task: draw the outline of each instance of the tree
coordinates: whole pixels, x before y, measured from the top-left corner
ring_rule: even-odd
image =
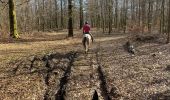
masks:
[[[112,11],[113,7],[113,1],[111,0],[109,0],[108,6],[109,16],[109,23],[108,21],[109,25],[109,33],[108,31],[109,35],[112,31],[113,18],[113,9]]]
[[[10,36],[14,38],[19,38],[19,35],[17,29],[17,21],[16,16],[15,5],[14,0],[10,0],[8,1],[9,7],[9,13],[10,27]]]
[[[115,8],[115,19],[114,17],[115,28],[118,28],[118,0],[115,0],[115,5],[116,3]]]
[[[170,41],[170,0],[169,1],[169,3],[168,10],[169,8],[168,12],[169,16],[168,14],[168,32],[167,43],[169,43]]]
[[[68,37],[73,37],[73,17],[72,19],[73,15],[73,11],[72,9],[73,7],[72,3],[73,1],[72,0],[68,0],[68,18],[69,16],[68,23]]]
[[[150,34],[151,32],[152,20],[152,15],[153,11],[152,13],[153,8],[152,5],[153,5],[153,1],[151,0],[147,1],[149,2],[148,5],[149,3],[148,14],[148,30]]]
[[[57,1],[59,0],[54,0],[55,4],[55,27],[58,28],[58,2]]]
[[[127,22],[127,18],[128,18],[127,14],[128,10],[127,12],[128,8],[128,0],[124,0],[123,7],[124,16],[123,19],[123,28],[124,34],[126,32]]]
[[[164,11],[165,7],[165,0],[162,0],[161,11],[160,26],[160,32],[162,33],[163,32],[164,34],[164,30],[165,22],[164,24],[165,19],[164,15],[165,17],[165,9]]]
[[[80,30],[83,26],[83,17],[84,19],[83,14],[83,0],[79,0],[80,8]]]
[[[63,0],[60,0],[60,5],[61,9],[60,7],[61,11],[61,28],[65,27],[64,26],[64,22],[63,13]]]

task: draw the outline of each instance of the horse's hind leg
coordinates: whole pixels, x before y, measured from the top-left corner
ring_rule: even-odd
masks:
[[[82,43],[85,50],[85,44],[86,38],[84,37],[82,41]]]
[[[87,51],[87,39],[88,38],[84,37],[82,42],[83,44],[83,46],[85,50],[86,53]]]
[[[90,42],[88,38],[86,38],[86,43],[85,44],[86,50],[85,48],[86,52],[86,54],[89,50],[89,44]]]

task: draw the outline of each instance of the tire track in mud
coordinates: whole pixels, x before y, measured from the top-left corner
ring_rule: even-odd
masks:
[[[99,53],[100,53],[100,49],[97,48],[97,50],[93,50],[87,54],[80,53],[79,55],[80,56],[76,58],[73,64],[73,65],[70,76],[65,93],[66,99],[64,100],[112,100],[113,98],[117,98],[118,95],[115,91],[117,90],[113,90],[109,91],[107,82],[106,81],[106,77],[103,71],[103,67],[100,60],[101,56]],[[109,92],[115,93],[114,95],[110,95],[112,94]]]
[[[69,63],[58,83],[54,84],[57,86],[55,88],[51,88],[50,85],[47,84],[48,88],[45,95],[44,96],[44,100],[88,100],[112,100],[119,94],[111,95],[109,89],[108,90],[108,85],[106,81],[106,77],[103,71],[103,67],[104,68],[101,63],[101,59],[102,55],[100,55],[100,49],[97,48],[97,50],[93,50],[87,54],[86,54],[79,52],[68,55]],[[50,68],[50,66],[48,63],[48,59],[46,62],[46,67]],[[115,92],[115,90],[112,90],[112,92]],[[59,78],[56,78],[56,82],[58,79]]]
[[[74,63],[74,67],[73,65],[71,72],[70,79],[68,82],[68,86],[67,84],[68,87],[66,93],[66,100],[92,100],[93,93],[96,88],[97,78],[95,77],[96,72],[96,68],[94,67],[97,67],[93,65],[94,63],[93,59],[94,55],[92,54],[87,54],[79,53],[79,57],[77,57]]]
[[[55,95],[55,100],[65,100],[66,91],[66,87],[70,76],[71,70],[71,69],[73,66],[74,60],[76,57],[76,53],[75,53],[69,57],[69,62],[70,60],[69,65],[66,70],[63,76],[60,81],[60,87],[58,91]]]
[[[107,76],[105,75],[104,71],[103,71],[105,66],[101,64],[103,63],[102,58],[103,57],[105,56],[102,54],[102,52],[101,47],[99,43],[98,46],[98,47],[95,53],[96,55],[96,59],[98,67],[97,71],[98,69],[98,78],[100,81],[100,88],[101,94],[104,100],[117,100],[118,96],[119,98],[120,96],[117,92],[117,88],[113,85],[111,89],[112,90],[109,90],[109,86],[107,85],[109,85],[107,81],[105,80],[107,80]]]
[[[44,94],[43,95],[44,100],[115,100],[117,94],[113,95],[112,96],[108,88],[108,84],[106,80],[107,80],[104,71],[104,67],[102,64],[102,53],[100,49],[100,47],[99,47],[94,50],[92,50],[86,54],[85,54],[81,52],[72,52],[65,54],[61,54],[59,53],[46,55],[43,57],[38,57],[40,58],[34,57],[30,62],[30,66],[29,70],[34,72],[38,72],[42,75],[43,75],[44,82],[46,86],[46,90]],[[115,93],[115,89],[111,91]],[[39,63],[43,64],[39,66]]]
[[[107,89],[106,77],[103,72],[100,58],[99,57],[99,52],[96,52],[96,58],[98,66],[98,71],[100,83],[100,89],[102,94],[101,95],[103,96],[104,100],[111,100],[111,98],[109,94],[108,87]]]
[[[61,59],[63,58],[68,60],[65,62],[60,61],[57,63],[53,63],[52,65],[52,59],[56,57],[53,56],[55,55],[51,55],[51,57],[45,56],[47,57],[43,57],[46,59],[44,59],[46,63],[46,67],[48,68],[46,75],[44,79],[45,79],[45,82],[47,86],[46,94],[45,92],[44,96],[44,100],[66,100],[64,99],[65,97],[65,91],[68,80],[70,75],[71,69],[73,65],[74,60],[76,57],[77,53],[76,52],[73,52],[69,53],[65,55],[55,58],[57,59],[63,60]],[[55,75],[53,79],[53,85],[52,82],[50,81],[52,74],[53,73],[55,73],[53,72],[57,73],[56,77]],[[62,64],[59,69],[58,63],[59,65],[59,63],[66,64],[65,68],[64,69]],[[57,72],[54,71],[56,70]]]

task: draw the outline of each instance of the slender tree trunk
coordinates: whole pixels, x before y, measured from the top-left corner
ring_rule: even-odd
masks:
[[[164,7],[165,3],[165,0],[162,0],[161,10],[161,14],[160,25],[160,32],[162,33],[163,32],[164,34],[165,21],[165,16],[164,18],[165,14],[165,5]]]
[[[125,3],[126,8],[125,13],[125,25],[124,34],[126,32],[128,25],[127,20],[128,22],[128,1],[130,0],[126,0],[126,5]]]
[[[64,19],[63,16],[64,18],[63,13],[63,0],[60,0],[61,13],[61,27],[63,30],[64,26]],[[69,1],[70,0],[68,0],[68,1]]]
[[[58,6],[57,1],[59,0],[54,0],[55,4],[55,27],[58,28]]]
[[[115,19],[114,17],[115,21],[114,19],[115,27],[116,28],[118,28],[118,0],[115,0],[115,5],[116,3],[115,8]]]
[[[103,31],[103,34],[105,32],[104,25],[104,21],[103,8],[103,0],[100,0],[100,8],[101,12],[100,10],[101,22],[101,27]]]
[[[133,27],[133,24],[135,21],[135,9],[134,2],[135,4],[134,0],[131,0],[131,21],[132,23],[131,23]]]
[[[80,5],[80,28],[79,26],[80,30],[83,26],[83,17],[84,19],[83,14],[83,0],[81,0],[79,1]]]
[[[50,14],[49,18],[50,17],[49,21],[50,27],[51,30],[53,28],[52,21],[52,12],[53,14],[52,7],[52,0],[49,0],[49,4],[50,8],[49,6],[50,12],[49,10]]]
[[[152,0],[147,1],[149,2],[149,6],[148,17],[148,29],[149,33],[151,33],[151,29],[152,21]]]
[[[146,13],[146,0],[143,0],[142,4],[141,2],[142,6],[142,16],[141,14],[142,20],[142,32],[143,34],[145,29],[145,25]],[[148,18],[149,18],[149,17],[148,16]],[[148,22],[149,22],[149,21],[148,20]]]
[[[140,12],[141,6],[141,0],[139,0],[138,11],[138,15],[139,19],[138,20],[139,22],[138,23],[140,28],[141,15],[141,10]]]
[[[128,4],[128,0],[124,0],[124,2],[123,6],[124,4],[123,9],[124,14],[122,15],[124,15],[123,18],[123,29],[124,33],[126,33],[127,21],[127,14]]]
[[[45,11],[45,0],[43,0],[43,11],[42,16],[42,20],[43,24],[42,22],[43,26],[43,33],[45,30],[45,15],[44,17]]]
[[[113,7],[113,1],[111,0],[109,0],[108,6],[109,5],[108,7],[110,8],[108,8],[109,12],[109,34],[111,34],[112,30],[113,18],[113,9],[112,11]]]
[[[68,14],[69,18],[68,23],[68,37],[73,37],[73,12],[72,7],[73,9],[72,0],[68,0]]]
[[[14,38],[19,38],[19,35],[17,29],[17,21],[16,17],[15,4],[13,0],[10,0],[8,1],[9,5],[9,11],[10,25],[10,36],[12,36]]]
[[[169,8],[168,13],[168,30],[167,43],[169,43],[170,41],[170,0],[169,1],[169,3],[168,10]]]

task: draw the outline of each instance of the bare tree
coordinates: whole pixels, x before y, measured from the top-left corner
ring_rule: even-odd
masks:
[[[168,30],[167,43],[169,43],[170,41],[170,0],[169,1],[169,3],[168,10],[169,8],[168,13]]]
[[[79,0],[80,8],[80,30],[83,26],[83,17],[84,19],[83,14],[84,16],[83,11],[83,0]]]
[[[109,16],[108,15],[109,19],[109,22],[108,20],[109,26],[109,33],[108,31],[109,35],[112,31],[113,17],[113,0],[109,0],[108,6]]]
[[[72,11],[73,7],[72,3],[73,1],[72,0],[68,0],[68,17],[69,15],[68,24],[68,37],[73,37],[73,9]]]
[[[149,2],[148,5],[149,3],[148,14],[148,31],[151,33],[152,20],[152,15],[153,11],[152,13],[153,7],[153,1],[151,0],[147,1]]]
[[[17,29],[17,22],[15,8],[15,4],[13,0],[9,0],[8,2],[9,6],[9,12],[10,26],[10,36],[14,38],[19,38],[19,35]]]
[[[164,20],[165,22],[165,16],[164,18],[165,14],[165,9],[164,11],[165,7],[165,0],[162,0],[161,11],[160,26],[160,32],[162,33],[163,32],[164,34],[164,29],[165,25]]]
[[[54,0],[55,4],[55,25],[57,29],[58,27],[58,0]]]

